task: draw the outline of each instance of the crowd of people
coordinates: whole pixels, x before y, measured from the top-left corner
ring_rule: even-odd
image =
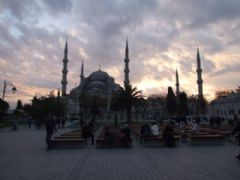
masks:
[[[185,132],[187,126],[192,128],[191,129],[192,134],[199,134],[199,122],[194,120],[189,124],[183,120],[176,125],[175,122],[169,120],[165,126],[162,126],[162,130],[158,124],[154,123],[150,124],[146,123],[141,126],[140,133],[140,142],[143,142],[143,138],[145,137],[158,136],[162,136],[165,142],[167,147],[175,147],[174,129],[177,125],[179,127],[181,132]],[[116,133],[114,130],[107,125],[104,128],[104,138],[107,145],[108,143],[111,147],[117,139],[119,139],[123,147],[129,147],[131,142],[131,132],[130,128],[128,124],[124,124],[120,129],[120,132]],[[51,138],[54,132],[56,132],[58,128],[64,127],[65,121],[53,117],[46,121],[45,122],[45,128],[47,133],[46,138],[47,149],[51,149],[52,145],[51,144]],[[91,144],[94,144],[94,124],[90,123],[86,124],[84,122],[81,133],[86,145],[88,138],[91,138]],[[236,135],[240,147],[240,119],[234,120],[234,128],[231,135]],[[236,158],[240,160],[240,153]],[[211,128],[211,124],[209,123],[209,124]]]
[[[161,130],[159,126],[155,123],[152,123],[151,127],[150,125],[149,127],[148,123],[146,123],[142,125],[140,132],[140,141],[142,144],[144,136],[145,137],[154,136],[159,136],[161,134]],[[173,147],[175,146],[175,142],[174,133],[173,123],[169,121],[165,127],[164,128],[162,134],[163,137],[168,148],[169,147]]]
[[[124,124],[120,129],[120,132],[112,129],[107,125],[104,127],[104,135],[105,143],[111,146],[113,146],[113,145],[116,141],[120,140],[122,146],[125,147],[130,147],[131,139],[131,132],[128,124]]]

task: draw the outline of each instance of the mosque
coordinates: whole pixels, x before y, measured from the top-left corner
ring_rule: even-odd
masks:
[[[61,92],[62,96],[61,98],[65,105],[67,110],[66,114],[68,118],[72,118],[77,119],[79,118],[80,110],[80,97],[82,94],[87,95],[104,98],[107,103],[107,107],[103,111],[109,114],[111,101],[113,94],[121,88],[120,84],[116,84],[114,78],[110,76],[107,72],[102,71],[100,68],[96,71],[93,72],[87,77],[84,76],[84,63],[82,62],[80,77],[80,84],[76,87],[71,90],[69,94],[67,94],[67,74],[68,72],[67,65],[69,61],[68,58],[68,45],[66,41],[64,52],[62,78],[61,84],[62,84]],[[197,70],[196,68],[197,76],[198,94],[198,98],[203,98],[203,89],[202,84],[203,86],[202,74],[201,61],[199,51],[197,47]],[[125,65],[124,74],[124,84],[125,86],[130,84],[129,77],[129,59],[128,40],[126,40],[125,55],[124,61]],[[178,96],[180,92],[180,87],[178,71],[176,69],[176,95]]]
[[[113,94],[121,88],[121,86],[115,82],[114,78],[110,76],[107,72],[103,71],[99,68],[98,70],[93,72],[87,77],[84,76],[84,63],[82,62],[80,77],[80,84],[76,87],[71,90],[69,94],[67,94],[67,74],[68,72],[67,65],[69,61],[68,58],[68,46],[67,41],[65,46],[64,53],[63,66],[62,75],[62,82],[61,80],[62,87],[61,89],[62,97],[67,107],[67,116],[69,117],[73,117],[78,118],[80,105],[79,98],[81,94],[86,94],[91,96],[95,96],[103,98],[107,100],[107,106],[105,110],[104,111],[108,112],[110,111],[110,107],[112,96]],[[125,56],[124,63],[125,61],[125,71],[124,69],[125,77],[124,84],[130,84],[129,79],[129,70],[128,45],[128,41],[126,41]]]

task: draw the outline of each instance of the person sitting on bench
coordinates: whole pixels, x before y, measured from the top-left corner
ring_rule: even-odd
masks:
[[[123,147],[129,147],[130,139],[130,129],[128,125],[129,124],[125,124],[123,128],[121,130],[121,135],[120,136]]]
[[[90,123],[87,125],[85,124],[82,129],[82,136],[85,140],[85,144],[87,144],[87,138],[90,137],[92,142],[92,146],[94,144],[94,140],[93,129],[93,125],[94,124]]]
[[[158,136],[160,132],[159,133],[159,128],[157,124],[155,123],[153,123],[151,129],[152,135],[154,136]]]
[[[152,132],[151,133],[151,129],[148,124],[149,123],[144,123],[146,124],[142,125],[141,130],[140,140],[141,144],[143,141],[143,137],[151,136]]]
[[[104,129],[104,137],[106,144],[110,145],[111,147],[113,143],[113,133],[114,132],[110,131],[109,126],[106,125]]]
[[[194,120],[192,124],[192,134],[198,134],[199,132],[199,128],[197,122]]]
[[[238,119],[234,129],[233,128],[232,135],[237,134],[239,134],[237,136],[239,147],[240,145],[240,119]],[[236,158],[240,160],[240,152],[239,154]]]
[[[169,147],[174,147],[175,145],[174,131],[172,126],[171,123],[168,123],[165,127],[164,131],[163,132],[163,137],[168,148]]]

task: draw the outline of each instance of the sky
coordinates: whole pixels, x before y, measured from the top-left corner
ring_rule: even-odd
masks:
[[[213,99],[216,91],[236,88],[239,84],[240,68],[240,0],[183,0],[179,1],[171,0],[90,0],[0,0],[0,93],[2,93],[4,79],[16,86],[17,92],[13,94],[9,85],[4,99],[14,107],[18,98],[28,104],[34,95],[40,96],[48,94],[52,90],[57,90],[61,85],[65,41],[68,39],[68,78],[67,93],[80,83],[80,73],[82,60],[84,60],[85,76],[89,75],[101,66],[101,70],[105,71],[114,78],[116,82],[122,85],[124,78],[124,58],[126,37],[128,36],[130,64],[130,82],[147,96],[154,94],[166,94],[168,86],[172,86],[175,91],[175,71],[178,70],[180,82],[180,91],[185,91],[188,95],[197,94],[196,54],[199,47],[203,73],[203,94],[209,100]]]

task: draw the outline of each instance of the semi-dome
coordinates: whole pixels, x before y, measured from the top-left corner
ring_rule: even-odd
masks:
[[[89,76],[90,81],[91,80],[94,81],[105,81],[109,79],[110,77],[106,72],[99,70],[94,72]]]

